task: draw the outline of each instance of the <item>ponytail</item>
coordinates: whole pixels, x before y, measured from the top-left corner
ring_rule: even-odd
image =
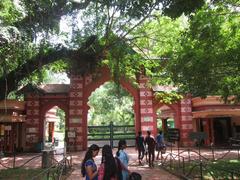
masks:
[[[116,153],[116,156],[119,157],[120,153],[119,152],[121,148],[118,144],[118,149]]]
[[[118,145],[118,152],[117,150],[116,155],[118,158],[120,154],[119,151],[122,150],[124,145],[126,145],[126,140],[122,139],[123,140],[119,140]]]

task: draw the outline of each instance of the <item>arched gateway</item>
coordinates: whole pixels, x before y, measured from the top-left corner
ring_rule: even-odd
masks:
[[[67,151],[75,151],[87,149],[87,115],[89,107],[87,106],[88,99],[92,92],[101,85],[112,79],[109,71],[107,68],[103,68],[97,73],[80,76],[81,75],[70,75],[70,85],[61,84],[55,85],[45,85],[40,88],[26,87],[21,90],[25,93],[26,109],[26,149],[32,149],[36,144],[43,141],[44,117],[47,111],[56,105],[65,112],[66,124],[65,122],[66,130]],[[144,135],[150,129],[155,136],[157,133],[156,117],[157,119],[156,110],[163,105],[158,103],[154,98],[152,89],[147,86],[148,78],[142,75],[138,77],[139,88],[133,87],[132,84],[123,79],[120,82],[121,86],[129,92],[134,99],[134,107],[135,127],[136,133],[141,129]],[[181,143],[185,145],[189,144],[187,136],[188,132],[192,131],[191,100],[187,98],[171,106],[175,115],[175,127],[181,129]]]

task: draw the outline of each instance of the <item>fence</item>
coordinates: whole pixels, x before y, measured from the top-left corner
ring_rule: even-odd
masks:
[[[110,122],[110,124],[105,126],[88,126],[88,143],[93,143],[97,144],[101,147],[106,144],[108,144],[112,147],[116,147],[117,145],[117,141],[121,139],[125,139],[127,142],[128,146],[135,146],[135,129],[134,125],[113,125],[113,122]]]
[[[234,166],[230,167],[226,166],[227,161],[235,161],[239,162],[240,160],[239,151],[240,153],[240,148],[231,146],[224,148],[215,148],[213,145],[209,148],[204,148],[204,154],[201,149],[191,149],[189,148],[180,150],[178,148],[177,153],[172,151],[172,146],[170,152],[161,157],[161,162],[160,166],[172,173],[176,174],[184,179],[200,179],[202,180],[206,178],[206,176],[211,179],[230,179],[234,180],[236,179],[240,179],[239,163]]]
[[[63,179],[64,174],[65,175],[71,170],[72,166],[72,157],[70,156],[64,156],[62,160],[60,161],[56,161],[56,159],[52,158],[52,160],[56,162],[51,165],[51,166],[43,170],[43,171],[31,178],[31,180],[34,180],[43,179],[43,177],[45,177],[44,179],[51,180],[49,179],[55,180],[59,180]]]
[[[15,170],[20,169],[28,169],[29,167],[33,168],[33,166],[37,169],[39,169],[37,174],[35,173],[33,177],[29,177],[26,179],[36,180],[40,179],[44,179],[49,180],[49,179],[54,180],[58,180],[63,179],[62,177],[67,175],[70,170],[71,170],[72,166],[72,156],[70,155],[66,155],[65,153],[57,154],[55,153],[51,155],[53,156],[48,156],[48,162],[52,162],[51,163],[47,163],[44,168],[41,168],[45,162],[44,161],[44,156],[43,158],[44,153],[43,153],[32,156],[27,155],[29,158],[27,160],[24,158],[25,161],[21,161],[20,163],[15,159],[23,159],[22,155],[18,156],[17,154],[13,154],[15,155],[4,158],[4,157],[0,159],[0,169],[11,169]],[[7,165],[5,162],[4,164],[4,159],[8,159]]]

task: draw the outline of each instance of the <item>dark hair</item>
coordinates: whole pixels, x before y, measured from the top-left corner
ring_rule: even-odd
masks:
[[[87,160],[92,159],[93,161],[93,151],[99,151],[99,146],[95,144],[92,144],[88,149],[82,162],[81,167],[81,172],[83,177],[87,176],[86,175],[85,163]]]
[[[102,163],[104,163],[104,168],[105,166],[104,173],[104,178],[102,179],[106,180],[110,180],[111,178],[116,176],[117,174],[117,168],[116,164],[115,159],[113,156],[112,150],[110,146],[108,145],[104,145],[102,151]]]
[[[151,135],[151,131],[147,131],[147,134],[150,135]]]
[[[142,133],[140,130],[138,133],[139,136],[143,134]]]
[[[118,145],[118,152],[117,150],[116,155],[118,158],[120,154],[119,153],[120,150],[124,148],[122,147],[126,145],[126,140],[122,139],[123,140],[119,140]]]
[[[159,134],[162,134],[162,130],[159,130]]]
[[[129,180],[141,180],[142,178],[141,174],[140,174],[136,172],[132,172],[129,176]]]

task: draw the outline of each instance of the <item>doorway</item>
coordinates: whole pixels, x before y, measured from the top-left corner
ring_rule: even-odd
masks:
[[[44,127],[44,138],[43,136],[44,142],[44,149],[49,149],[53,148],[57,151],[61,152],[64,150],[65,146],[65,112],[57,106],[54,106],[54,107],[47,111],[45,116]]]
[[[215,145],[219,146],[223,146],[228,144],[228,141],[231,136],[231,118],[229,117],[223,117],[219,118],[214,118],[213,121],[214,140]]]

